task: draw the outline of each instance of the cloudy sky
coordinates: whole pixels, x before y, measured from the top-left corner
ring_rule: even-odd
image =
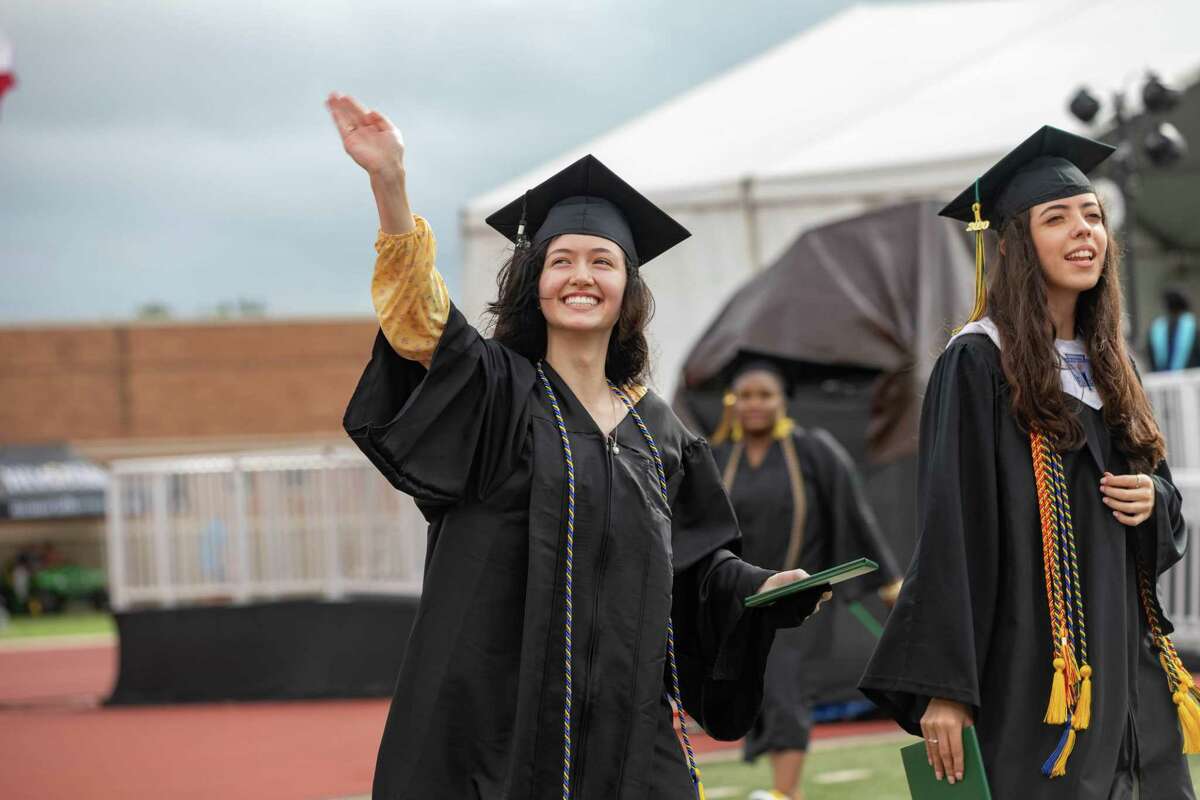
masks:
[[[468,199],[769,48],[849,5],[848,0],[807,0],[803,3],[629,0],[582,4],[505,0],[448,2],[252,0],[163,3],[159,0],[9,0],[0,7],[0,30],[13,46],[18,84],[0,103],[0,324],[130,318],[143,303],[165,303],[178,318],[204,317],[222,302],[245,298],[264,303],[270,315],[370,314],[368,286],[376,218],[365,175],[344,155],[321,102],[331,88],[351,93],[389,114],[405,133],[412,200],[439,232],[441,266],[455,290],[459,273],[458,210]]]

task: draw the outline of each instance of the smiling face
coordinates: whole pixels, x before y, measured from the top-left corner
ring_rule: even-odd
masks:
[[[1055,200],[1032,207],[1029,213],[1030,232],[1046,283],[1048,292],[1068,292],[1079,294],[1095,287],[1103,269],[1108,242],[1108,235],[1101,208],[1094,193],[1087,193],[1068,198]]]
[[[618,320],[627,281],[626,260],[622,249],[608,239],[584,234],[564,234],[552,240],[548,248],[538,286],[538,293],[541,309],[549,329],[577,332],[610,332]]]
[[[735,410],[739,422],[746,435],[753,436],[764,435],[772,430],[776,422],[785,411],[786,403],[783,388],[777,375],[766,370],[750,369],[737,377],[732,387],[735,398]]]

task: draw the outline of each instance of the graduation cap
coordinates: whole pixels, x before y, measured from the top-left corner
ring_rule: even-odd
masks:
[[[1009,152],[940,211],[939,215],[969,223],[966,230],[976,233],[976,303],[969,322],[982,318],[986,305],[983,233],[994,221],[999,228],[1017,215],[1036,205],[1095,191],[1087,174],[1116,151],[1113,146],[1045,125]]]
[[[690,236],[690,232],[618,176],[590,153],[487,217],[486,222],[520,248],[531,242],[535,248],[556,236],[567,234],[589,234],[607,239],[622,247],[630,266],[643,265]]]

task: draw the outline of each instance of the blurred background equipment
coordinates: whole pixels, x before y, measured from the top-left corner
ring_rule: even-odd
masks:
[[[1079,88],[1067,104],[1071,114],[1081,122],[1092,126],[1096,135],[1119,148],[1106,172],[1116,184],[1120,213],[1115,222],[1123,247],[1123,278],[1130,323],[1128,335],[1137,341],[1140,329],[1138,322],[1137,280],[1139,229],[1144,229],[1164,243],[1177,248],[1183,243],[1176,240],[1177,235],[1193,238],[1192,247],[1200,246],[1200,240],[1194,237],[1196,213],[1200,211],[1200,202],[1193,193],[1171,192],[1172,197],[1188,205],[1192,213],[1185,216],[1188,221],[1188,231],[1172,231],[1167,221],[1152,207],[1139,216],[1140,208],[1137,202],[1144,173],[1149,173],[1151,181],[1161,178],[1164,170],[1176,167],[1195,172],[1196,164],[1181,164],[1188,152],[1186,139],[1176,126],[1162,118],[1179,107],[1184,97],[1183,92],[1164,84],[1156,72],[1147,71],[1142,82],[1139,108],[1133,95],[1124,87],[1113,91],[1108,106],[1111,110],[1109,116],[1100,116],[1106,105],[1092,94],[1087,86]],[[1191,116],[1194,120],[1198,113],[1193,107]]]

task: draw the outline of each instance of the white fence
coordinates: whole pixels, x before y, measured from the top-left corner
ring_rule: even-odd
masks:
[[[420,594],[427,526],[411,499],[394,490],[359,452],[348,448],[326,451],[114,461],[107,495],[109,584],[113,608],[120,610],[136,606],[240,602],[298,597],[338,598],[356,594]]]
[[[427,526],[411,499],[394,490],[362,455],[349,447],[331,451],[115,461],[108,491],[108,550],[110,591],[114,607],[230,602],[316,596],[334,599],[353,594],[420,594]],[[1170,461],[1190,525],[1192,547],[1183,562],[1162,578],[1161,589],[1167,612],[1176,625],[1179,644],[1200,649],[1200,369],[1186,372],[1147,375],[1144,383],[1168,442]]]
[[[1160,592],[1167,614],[1176,626],[1174,638],[1178,644],[1192,650],[1200,649],[1200,369],[1182,372],[1156,373],[1145,376],[1145,387],[1167,441],[1169,461],[1175,481],[1184,498],[1183,513],[1189,525],[1189,550],[1183,561],[1160,579]]]

